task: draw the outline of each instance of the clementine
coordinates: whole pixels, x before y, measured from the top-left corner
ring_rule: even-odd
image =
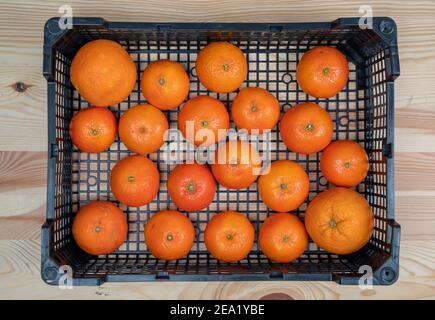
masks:
[[[75,217],[72,226],[72,234],[78,246],[86,252],[92,255],[100,255],[109,254],[115,251],[127,238],[128,226],[126,216],[119,208],[109,201],[93,201],[81,208]]]
[[[197,163],[191,164],[179,164],[169,174],[167,182],[167,189],[172,200],[179,209],[187,211],[198,211],[207,207],[213,200],[216,190],[216,183],[214,178],[208,167]]]
[[[116,42],[109,40],[102,39],[89,42],[79,49],[72,61],[70,71],[70,80],[81,96],[94,106],[104,107],[116,104],[121,102],[128,97],[136,85],[137,75],[137,71],[136,66],[127,52],[121,45]]]
[[[323,174],[327,180],[337,186],[350,187],[358,185],[367,175],[369,168],[369,161],[368,156],[364,148],[354,141],[348,140],[338,140],[327,146],[325,150],[324,150],[320,159],[320,167]]]
[[[213,164],[211,164],[211,169],[217,181],[226,188],[231,189],[239,189],[248,188],[257,178],[260,172],[261,164],[261,159],[255,148],[250,144],[244,141],[239,140],[235,141],[232,140],[220,145],[216,151]]]
[[[193,245],[195,237],[195,231],[192,222],[183,214],[177,211],[165,210],[166,211],[161,211],[151,217],[144,226],[144,237],[147,247],[156,258],[164,260],[174,260],[179,259],[187,255],[191,249]]]
[[[271,130],[278,122],[280,115],[280,109],[278,100],[270,93],[266,90],[259,87],[248,87],[240,90],[240,91],[234,99],[231,109],[231,113],[236,126],[241,129],[245,129],[252,133],[257,129],[260,134],[265,130]]]
[[[148,154],[156,151],[163,145],[166,132],[170,126],[165,116],[160,110],[153,106],[148,104],[144,105],[138,105],[127,110],[121,117],[119,123],[119,132],[120,138],[127,148],[132,151],[139,154]]]
[[[264,254],[271,260],[282,263],[287,263],[296,259],[302,255],[308,244],[308,236],[303,223],[294,215],[287,213],[277,213],[268,217],[264,222],[260,229],[259,236],[259,245]]]
[[[156,166],[152,161],[145,157],[140,155],[134,155],[121,159],[112,169],[110,177],[110,182],[111,190],[116,199],[129,206],[133,206],[138,207],[147,204],[153,200],[157,194],[159,189],[159,185],[160,175]]]
[[[316,244],[321,248],[332,253],[339,254],[350,254],[360,249],[370,240],[374,226],[374,218],[369,204],[365,198],[360,194],[352,190],[345,188],[337,187],[322,192],[313,199],[308,206],[305,216],[305,225],[309,235]]]
[[[175,109],[182,103],[189,93],[189,77],[181,64],[177,62],[169,60],[159,60],[151,63],[147,66],[142,75],[141,84],[142,93],[149,103],[162,110]]]
[[[297,82],[304,92],[318,98],[329,98],[335,95],[344,88],[348,80],[349,71],[348,66],[348,62],[345,56],[340,51],[335,48],[326,46],[321,46],[312,49],[306,52],[301,59],[297,67],[296,74]]]
[[[260,176],[258,180],[258,189],[261,197],[265,204],[271,209],[278,212],[286,212],[291,211],[299,207],[307,198],[309,190],[309,177],[302,167],[298,164],[289,160],[278,160],[273,162],[272,163],[269,173]]]
[[[327,111],[318,105],[313,103],[302,103],[287,110],[280,122],[280,132],[283,142],[291,151],[303,154],[308,154],[320,151],[330,143],[333,135],[333,123]]]
[[[207,96],[197,96],[187,101],[182,108],[178,115],[178,125],[179,129],[183,135],[189,142],[199,146],[208,146],[221,140],[226,136],[229,125],[229,116],[225,105],[217,99]]]
[[[76,113],[72,118],[70,124],[69,133],[73,144],[83,152],[95,153],[99,153],[109,148],[116,139],[117,131],[117,122],[115,117],[110,110],[104,108],[88,107],[90,108],[83,109]]]
[[[196,60],[195,67],[197,75],[201,83],[209,90],[219,93],[228,93],[236,90],[247,77],[247,61],[242,51],[236,46],[228,42],[222,42],[214,42],[209,44],[200,51]]]
[[[253,226],[246,216],[240,213],[233,211],[224,211],[212,217],[206,227],[204,236],[205,244],[208,250],[216,259],[228,262],[235,262],[245,258],[253,247],[255,231]]]

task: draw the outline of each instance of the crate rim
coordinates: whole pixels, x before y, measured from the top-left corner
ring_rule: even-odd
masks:
[[[212,30],[217,31],[223,29],[248,30],[269,32],[272,31],[278,32],[288,30],[313,29],[318,30],[322,30],[338,28],[359,28],[360,17],[351,17],[339,18],[330,22],[299,22],[271,23],[265,22],[257,23],[245,22],[241,23],[229,22],[160,22],[111,22],[99,17],[72,17],[72,27],[89,26],[103,26],[108,28],[146,30],[150,30],[166,32],[172,29],[179,29]],[[373,17],[373,29],[390,48],[393,59],[391,63],[391,74],[389,77],[393,80],[399,76],[400,72],[397,43],[397,24],[391,17],[385,16]],[[43,74],[49,81],[53,76],[53,69],[51,53],[51,49],[56,43],[69,29],[61,29],[59,26],[60,17],[52,17],[45,22],[44,27],[44,43]],[[382,30],[385,25],[389,25],[388,33]]]

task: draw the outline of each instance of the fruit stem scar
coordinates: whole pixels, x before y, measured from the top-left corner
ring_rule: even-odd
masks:
[[[314,125],[310,123],[308,123],[305,128],[306,130],[310,132],[313,131],[314,127]]]
[[[95,231],[97,233],[99,233],[101,231],[101,227],[100,226],[96,226]]]
[[[208,121],[205,120],[201,122],[201,126],[206,127],[208,126]]]
[[[145,127],[142,127],[139,129],[140,133],[145,133],[146,130]]]
[[[195,191],[195,187],[194,182],[193,184],[192,182],[188,184],[187,187],[188,191],[191,193]]]
[[[329,222],[330,227],[335,228],[337,225],[336,221],[334,219],[330,219]]]
[[[128,176],[128,182],[134,182],[135,181],[135,177],[133,176]]]
[[[283,240],[286,244],[289,240],[289,237],[287,235],[283,237]]]
[[[286,187],[286,184],[285,183],[282,183],[281,182],[280,187],[283,191]]]
[[[350,163],[349,162],[345,162],[344,164],[345,168],[348,168],[346,169],[350,168]]]
[[[164,78],[160,78],[159,80],[159,84],[162,85],[166,84],[165,83],[165,79]]]
[[[227,64],[223,64],[223,68],[225,72],[226,71],[229,69],[229,65]]]
[[[256,112],[257,110],[257,108],[254,104],[251,109],[252,112]]]
[[[328,67],[326,67],[322,69],[322,73],[325,75],[327,75],[329,72],[330,71]]]
[[[95,136],[98,134],[98,129],[94,128],[93,130],[92,128],[92,135]]]
[[[233,239],[233,235],[231,234],[227,234],[226,239],[228,240],[232,240]]]
[[[172,241],[173,240],[173,236],[170,234],[168,234],[166,238],[167,238],[168,241]]]

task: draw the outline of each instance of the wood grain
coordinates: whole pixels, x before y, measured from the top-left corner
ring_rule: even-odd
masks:
[[[402,239],[435,239],[435,216],[434,212],[435,204],[435,193],[427,195],[413,194],[404,194],[396,195],[396,216],[398,221],[401,225],[403,231],[402,234]]]
[[[17,187],[22,188],[28,188],[45,186],[46,180],[47,154],[44,152],[0,152],[0,192],[3,192],[17,189]]]
[[[106,283],[99,287],[75,287],[71,290],[62,290],[55,286],[46,286],[39,278],[39,241],[31,240],[0,240],[0,299],[9,299],[17,297],[24,299],[44,298],[49,299],[192,299],[259,299],[266,295],[279,293],[287,295],[294,299],[376,299],[388,297],[393,297],[397,299],[435,299],[435,241],[402,241],[400,280],[393,286],[376,286],[371,289],[362,290],[354,286],[343,286],[330,282],[203,282],[194,282],[186,283],[182,282],[140,283]]]
[[[41,73],[42,67],[40,62],[37,66],[19,65],[21,66],[11,66],[6,62],[1,62],[3,55],[0,53],[0,151],[45,151],[47,143],[46,100],[46,82]],[[15,88],[16,82],[22,82],[26,87],[25,92],[18,92]],[[3,43],[0,35],[0,44],[4,47]],[[38,52],[38,57],[42,54]]]
[[[392,287],[376,287],[372,290],[361,291],[356,287],[342,286],[326,282],[266,282],[160,283],[110,283],[97,288],[91,287],[62,290],[44,285],[39,278],[39,231],[45,212],[47,130],[46,115],[46,82],[41,74],[43,26],[47,18],[58,15],[58,9],[63,1],[2,0],[0,4],[0,298],[60,298],[107,299],[120,298],[143,299],[189,299],[206,298],[257,299],[270,294],[284,294],[296,299],[369,299],[388,298],[435,299],[435,293],[435,128],[435,41],[434,26],[435,6],[432,0],[402,1],[335,1],[321,0],[313,1],[281,0],[254,1],[246,0],[201,1],[193,0],[125,0],[121,6],[119,0],[69,1],[75,16],[101,16],[110,21],[187,22],[274,22],[331,21],[338,17],[357,16],[359,5],[371,5],[376,16],[392,16],[398,24],[401,75],[395,83],[395,152],[396,218],[402,226],[401,271],[399,282]],[[17,90],[16,83],[22,83],[25,90]]]
[[[416,153],[408,152],[404,153],[398,152],[395,156],[395,166],[396,182],[395,189],[399,191],[408,190],[435,190],[435,171],[432,169],[435,162],[435,153]]]
[[[47,165],[45,152],[3,152],[0,152],[0,217],[10,217],[28,213],[40,208],[45,204],[46,184],[46,167]]]
[[[0,240],[16,239],[17,240],[33,240],[40,239],[41,230],[41,226],[45,220],[45,203],[44,205],[28,213],[3,217],[0,217]]]

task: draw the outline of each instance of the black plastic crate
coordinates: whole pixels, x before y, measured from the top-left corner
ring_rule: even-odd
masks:
[[[72,30],[60,30],[57,18],[48,19],[44,31],[44,58],[43,71],[48,83],[48,170],[46,221],[42,228],[42,279],[50,284],[57,284],[61,275],[60,266],[68,265],[73,269],[74,285],[97,285],[107,281],[144,281],[167,280],[190,281],[235,280],[332,280],[342,284],[358,284],[361,266],[366,265],[373,267],[373,284],[391,284],[398,279],[400,227],[394,220],[394,80],[399,74],[399,63],[395,22],[387,17],[373,18],[373,29],[359,29],[358,18],[345,18],[326,23],[140,23],[108,22],[99,18],[74,18]],[[167,58],[181,62],[191,76],[190,98],[199,94],[208,94],[218,98],[229,107],[235,94],[218,94],[207,91],[199,82],[195,74],[194,65],[197,54],[208,42],[219,40],[230,41],[240,47],[246,55],[249,66],[248,78],[242,86],[260,86],[268,90],[278,98],[283,111],[299,102],[314,101],[327,109],[335,122],[334,139],[353,139],[363,144],[370,157],[370,169],[367,178],[357,188],[369,201],[375,216],[375,229],[369,244],[354,254],[342,256],[327,253],[311,242],[305,253],[297,260],[289,264],[272,263],[258,250],[257,243],[246,259],[230,264],[217,261],[206,250],[202,239],[205,226],[212,215],[223,210],[234,210],[245,212],[257,230],[270,212],[259,198],[256,183],[246,190],[228,190],[219,185],[211,207],[198,212],[188,213],[196,228],[197,239],[188,257],[175,261],[161,261],[151,255],[143,242],[143,225],[152,214],[164,209],[175,209],[169,198],[166,188],[167,174],[173,166],[161,161],[162,150],[148,156],[158,164],[161,175],[161,189],[154,202],[140,208],[128,207],[118,203],[110,192],[109,180],[110,170],[117,161],[130,153],[118,139],[108,151],[97,155],[82,153],[73,146],[68,133],[69,122],[74,112],[89,105],[76,92],[69,79],[69,70],[72,58],[79,48],[89,41],[102,38],[116,40],[128,50],[138,67],[138,84],[143,70],[150,61]],[[108,199],[118,204],[128,216],[129,228],[128,240],[113,255],[91,256],[77,248],[71,234],[71,223],[80,206],[96,199],[103,200]],[[298,86],[295,80],[296,65],[305,51],[319,45],[335,46],[347,55],[350,62],[350,79],[346,87],[335,97],[328,99],[316,99],[305,94]],[[295,213],[303,219],[306,205],[316,195],[330,186],[319,170],[319,154],[301,155],[290,152],[280,140],[276,127],[272,132],[271,160],[290,159],[299,162],[311,177],[309,199]],[[127,100],[109,108],[119,116],[131,106],[145,102],[138,85]],[[172,128],[176,128],[177,110],[165,111]]]

